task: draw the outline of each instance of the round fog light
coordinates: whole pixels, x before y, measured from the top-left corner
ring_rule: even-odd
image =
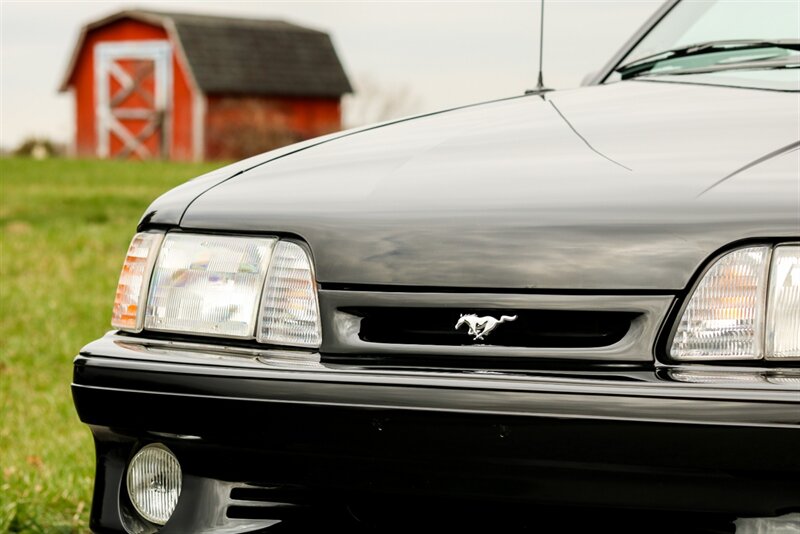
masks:
[[[182,473],[177,459],[165,446],[153,444],[144,447],[135,454],[129,465],[127,475],[127,491],[131,502],[136,510],[145,520],[160,525],[164,525],[172,514],[176,506],[181,491]]]

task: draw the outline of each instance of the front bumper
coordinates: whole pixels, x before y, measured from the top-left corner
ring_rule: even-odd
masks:
[[[627,375],[623,372],[562,376],[364,369],[287,361],[284,353],[264,351],[233,355],[222,348],[178,346],[110,334],[86,347],[75,361],[73,396],[81,420],[92,427],[99,457],[91,526],[99,532],[133,530],[122,481],[128,459],[145,443],[163,442],[179,457],[184,473],[184,489],[175,514],[161,532],[249,531],[298,514],[304,518],[352,514],[365,521],[369,511],[401,504],[407,519],[412,503],[479,503],[478,508],[558,506],[713,514],[724,516],[774,516],[800,509],[800,391],[793,381],[698,384],[662,380],[655,371]]]

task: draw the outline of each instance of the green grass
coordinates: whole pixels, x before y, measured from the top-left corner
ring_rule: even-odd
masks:
[[[141,213],[156,196],[181,182],[219,166],[214,164],[128,163],[107,161],[0,159],[0,532],[87,532],[93,482],[94,450],[90,432],[77,418],[70,395],[71,362],[82,346],[110,329],[110,309],[122,260]]]

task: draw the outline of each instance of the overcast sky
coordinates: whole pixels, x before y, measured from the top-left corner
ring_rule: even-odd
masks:
[[[535,84],[538,55],[539,2],[395,2],[141,1],[22,1],[0,0],[0,146],[12,147],[31,134],[68,142],[74,132],[72,96],[56,92],[82,25],[118,10],[139,7],[164,10],[282,19],[330,32],[346,71],[357,88],[359,79],[368,77],[383,88],[404,87],[416,96],[415,111],[422,112],[521,93]],[[600,67],[663,1],[659,0],[546,0],[544,61],[546,85],[561,88],[576,87],[587,73]]]

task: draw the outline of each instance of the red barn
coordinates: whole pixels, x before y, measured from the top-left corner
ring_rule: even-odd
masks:
[[[352,89],[328,34],[285,22],[135,10],[123,11],[83,27],[60,90],[73,90],[76,110],[75,148],[77,155],[139,159],[160,158],[180,160],[237,159],[289,143],[338,130],[341,126],[340,99]]]

